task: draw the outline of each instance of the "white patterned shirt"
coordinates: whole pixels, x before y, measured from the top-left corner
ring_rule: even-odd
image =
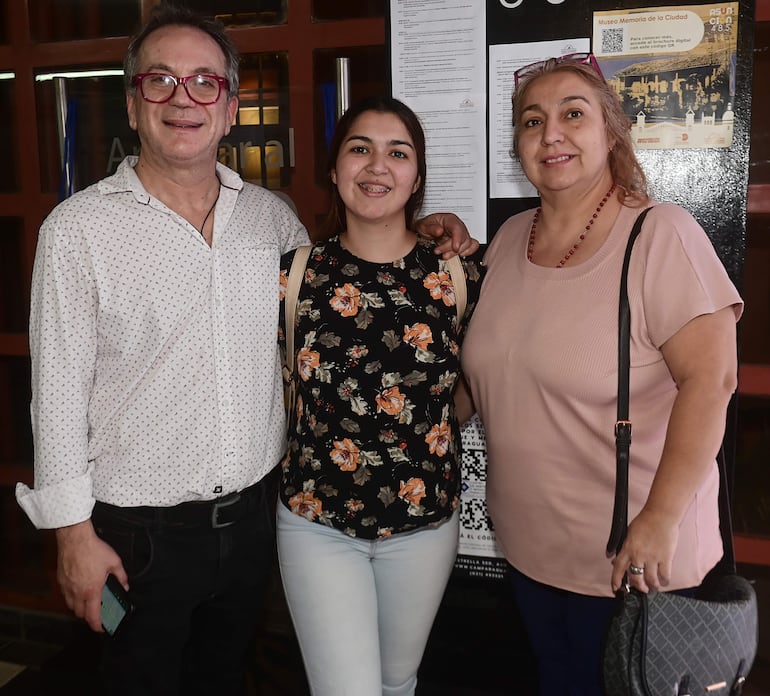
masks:
[[[264,189],[243,182],[235,172],[217,164],[221,187],[215,211],[213,242],[211,248],[192,225],[146,192],[133,169],[137,158],[129,156],[114,174],[57,205],[41,227],[32,282],[30,337],[32,364],[32,419],[35,455],[35,490],[18,483],[17,500],[38,528],[57,528],[88,520],[95,500],[121,506],[169,506],[188,501],[214,498],[256,483],[277,464],[285,449],[283,394],[277,343],[280,255],[308,241],[306,230],[285,203]]]

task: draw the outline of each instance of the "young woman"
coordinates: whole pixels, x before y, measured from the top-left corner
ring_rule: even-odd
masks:
[[[411,229],[423,199],[426,172],[424,135],[417,116],[400,101],[385,97],[365,101],[347,111],[340,121],[330,147],[329,170],[333,202],[327,222],[328,241],[313,246],[300,291],[294,337],[299,378],[296,406],[291,416],[277,518],[279,558],[285,591],[313,696],[371,696],[413,694],[426,641],[457,553],[460,480],[460,442],[452,395],[459,375],[459,344],[479,293],[481,272],[478,255],[463,259],[468,298],[464,319],[457,322],[453,279],[431,243],[418,238]],[[283,257],[281,280],[284,287],[294,252]]]

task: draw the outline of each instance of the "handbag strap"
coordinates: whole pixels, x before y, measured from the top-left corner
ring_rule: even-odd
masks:
[[[628,519],[628,495],[629,453],[631,440],[632,424],[629,418],[630,329],[630,311],[627,292],[627,276],[633,246],[641,230],[643,222],[650,209],[649,207],[639,214],[631,231],[625,252],[621,275],[619,301],[618,330],[618,381],[617,418],[615,426],[616,460],[616,485],[611,530],[606,549],[608,554],[618,554],[626,537]]]
[[[606,549],[609,554],[619,554],[627,533],[628,517],[629,454],[631,441],[632,424],[629,418],[630,342],[630,309],[627,290],[627,279],[631,253],[645,218],[651,208],[647,208],[639,214],[629,237],[622,268],[619,299],[618,344],[618,383],[617,420],[615,426],[616,456],[616,488],[611,530]],[[733,538],[724,446],[721,446],[717,458],[720,476],[719,503],[720,526],[724,550],[723,563],[730,572],[736,572]]]

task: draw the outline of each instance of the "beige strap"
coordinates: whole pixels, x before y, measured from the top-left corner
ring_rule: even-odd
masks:
[[[467,289],[465,272],[461,257],[458,255],[446,260],[447,270],[453,282],[456,303],[457,323],[457,328],[459,331],[460,322],[464,315],[467,302]]]
[[[294,395],[294,365],[295,361],[294,338],[295,320],[299,293],[312,245],[305,245],[297,248],[289,272],[284,300],[286,354],[286,364],[284,368],[284,380],[286,385],[290,390],[290,395],[287,401],[287,406],[290,411],[293,407]]]

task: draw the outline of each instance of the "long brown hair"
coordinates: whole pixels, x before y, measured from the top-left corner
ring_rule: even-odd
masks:
[[[646,176],[635,154],[630,134],[631,122],[623,110],[619,98],[601,74],[591,64],[560,62],[554,58],[545,61],[530,72],[520,81],[513,94],[513,153],[519,158],[519,139],[521,131],[522,111],[528,89],[540,76],[561,72],[574,73],[586,82],[597,94],[605,125],[608,140],[615,143],[607,155],[613,182],[618,186],[620,202],[632,205],[640,205],[648,199]]]
[[[405,206],[405,221],[407,229],[412,229],[423,203],[426,181],[426,149],[424,132],[418,117],[410,108],[397,99],[387,96],[377,96],[368,98],[358,102],[347,110],[339,120],[330,143],[326,169],[328,175],[335,169],[340,150],[356,119],[366,112],[386,113],[393,114],[401,120],[412,140],[416,156],[419,181],[417,189],[411,196]],[[346,209],[341,197],[330,176],[331,204],[328,214],[320,229],[320,239],[328,239],[346,230]]]

